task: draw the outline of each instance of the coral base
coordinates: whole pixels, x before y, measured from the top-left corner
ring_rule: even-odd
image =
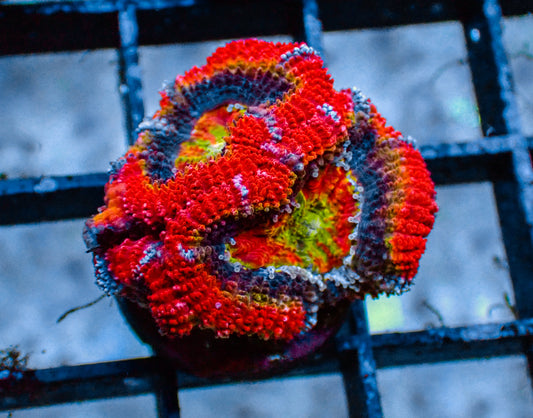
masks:
[[[175,338],[166,337],[161,335],[148,309],[144,309],[124,298],[116,298],[123,315],[140,339],[151,346],[155,354],[164,358],[177,368],[200,377],[211,378],[251,379],[268,377],[283,372],[308,358],[310,354],[315,352],[325,345],[328,339],[334,335],[340,327],[350,304],[344,300],[337,306],[319,311],[317,325],[309,332],[301,334],[289,341],[265,340],[252,336],[231,336],[227,338],[216,338],[213,331],[195,329],[187,336]]]

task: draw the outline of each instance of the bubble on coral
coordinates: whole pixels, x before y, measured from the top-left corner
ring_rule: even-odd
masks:
[[[161,92],[160,111],[139,126],[138,140],[114,165],[105,189],[105,205],[86,224],[84,235],[88,247],[94,254],[97,282],[104,291],[132,301],[157,328],[161,342],[181,344],[177,356],[185,367],[198,374],[217,375],[262,372],[280,363],[290,363],[320,346],[337,328],[349,303],[366,295],[395,294],[406,290],[414,277],[437,211],[434,187],[420,153],[384,120],[373,104],[356,89],[336,91],[320,57],[303,43],[272,43],[253,39],[232,42],[216,51],[202,68],[194,67]],[[212,360],[203,358],[204,369],[192,358],[201,352]],[[216,343],[224,355],[211,354]]]

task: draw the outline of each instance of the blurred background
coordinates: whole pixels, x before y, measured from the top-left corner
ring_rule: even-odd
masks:
[[[92,263],[81,238],[83,220],[0,227],[0,350],[15,346],[29,357],[28,367],[43,368],[151,355],[149,349],[136,339],[120,315],[113,300],[107,299],[55,323],[65,311],[96,299],[101,293],[94,283]],[[116,50],[0,57],[0,174],[9,178],[96,172],[104,172],[126,149],[124,124],[119,100]],[[458,23],[441,23],[388,29],[325,33],[324,41],[325,59],[338,88],[357,86],[370,97],[392,126],[425,145],[434,142],[465,142],[482,137],[468,68],[462,30]],[[412,291],[402,296],[366,301],[371,333],[418,330],[436,326],[456,326],[514,320],[511,308],[514,300],[490,182],[437,188],[440,211]],[[533,410],[533,397],[523,355],[502,358],[380,369],[377,376],[385,417],[530,417]],[[346,417],[347,412],[341,375],[285,379],[179,392],[183,417]],[[226,41],[139,48],[146,115],[152,115],[158,107],[158,92],[164,80],[170,81],[194,65],[203,65],[205,58]],[[533,132],[533,15],[506,19],[503,27],[505,43],[514,78],[524,132],[531,136]],[[14,417],[155,417],[155,399],[149,395],[12,412]],[[268,39],[291,41],[288,36]]]

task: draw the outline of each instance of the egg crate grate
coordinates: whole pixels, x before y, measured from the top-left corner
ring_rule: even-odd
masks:
[[[470,68],[479,110],[483,137],[463,144],[445,142],[422,146],[421,150],[436,185],[490,181],[493,186],[519,319],[511,322],[374,335],[369,335],[363,302],[354,303],[348,320],[336,339],[303,365],[281,376],[303,376],[340,372],[343,377],[350,417],[379,417],[383,415],[376,378],[376,368],[520,354],[526,354],[530,375],[533,368],[533,205],[533,172],[530,152],[533,147],[533,139],[522,135],[512,78],[501,36],[501,17],[533,13],[533,1],[501,1],[491,0],[453,1],[387,0],[379,2],[363,2],[340,0],[153,0],[103,0],[3,4],[0,9],[0,55],[5,55],[110,48],[118,49],[121,89],[128,144],[134,141],[135,128],[143,118],[142,83],[138,72],[138,46],[288,34],[298,41],[305,41],[317,51],[323,51],[321,40],[323,31],[385,27],[456,20],[462,24]],[[179,417],[178,392],[182,389],[223,384],[231,381],[202,379],[171,369],[158,357],[59,367],[32,371],[32,393],[17,388],[0,398],[0,411],[149,393],[155,393],[159,417]],[[43,187],[42,178],[25,178],[0,181],[0,225],[8,225],[90,217],[100,205],[108,174],[74,174],[47,178],[54,187]]]

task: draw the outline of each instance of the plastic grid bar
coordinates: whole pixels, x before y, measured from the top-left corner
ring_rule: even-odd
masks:
[[[325,1],[310,0],[230,1],[196,1],[192,0],[118,1],[60,2],[0,6],[0,23],[0,55],[24,53],[113,47],[119,50],[119,72],[128,144],[133,141],[135,128],[143,116],[142,87],[139,75],[137,46],[143,45],[289,33],[297,40],[303,40],[321,52],[321,31],[458,20],[463,24],[473,80],[485,138],[466,144],[440,144],[421,147],[436,185],[488,180],[493,182],[504,242],[521,319],[510,323],[436,329],[417,332],[369,335],[362,301],[353,305],[351,315],[337,339],[306,364],[290,372],[286,376],[341,372],[344,379],[350,416],[381,417],[382,413],[375,375],[375,368],[522,353],[526,353],[531,371],[532,365],[533,306],[528,301],[533,300],[533,174],[530,157],[533,139],[522,137],[509,68],[501,39],[500,22],[503,15],[521,14],[533,11],[533,2],[481,0],[467,2],[443,1],[438,2],[398,1],[369,2],[357,4],[357,14],[353,13],[354,2],[337,0]],[[224,381],[209,381],[168,369],[159,358],[152,358],[54,368],[30,372],[35,383],[31,395],[20,391],[0,399],[1,410],[152,392],[156,394],[159,417],[179,417],[178,389],[228,383]],[[100,203],[107,174],[93,174],[0,181],[0,225],[84,217],[91,215]]]
[[[147,393],[153,393],[161,382],[169,383],[169,371],[164,362],[156,357],[51,368],[34,371],[31,377],[38,383],[32,387],[32,394],[24,393],[0,398],[0,411],[28,407],[34,407],[69,402],[99,399],[121,396],[132,396]],[[455,328],[437,328],[414,332],[370,335],[370,343],[377,368],[393,367],[426,363],[432,363],[518,354],[523,352],[523,339],[533,333],[533,319],[525,319],[502,324],[489,324]],[[338,338],[305,364],[286,373],[283,377],[291,377],[342,372],[338,353],[355,353],[362,344],[360,335],[346,335]],[[215,381],[203,379],[178,371],[175,373],[180,389],[204,387],[234,382],[222,380]],[[358,410],[360,405],[354,405]]]

